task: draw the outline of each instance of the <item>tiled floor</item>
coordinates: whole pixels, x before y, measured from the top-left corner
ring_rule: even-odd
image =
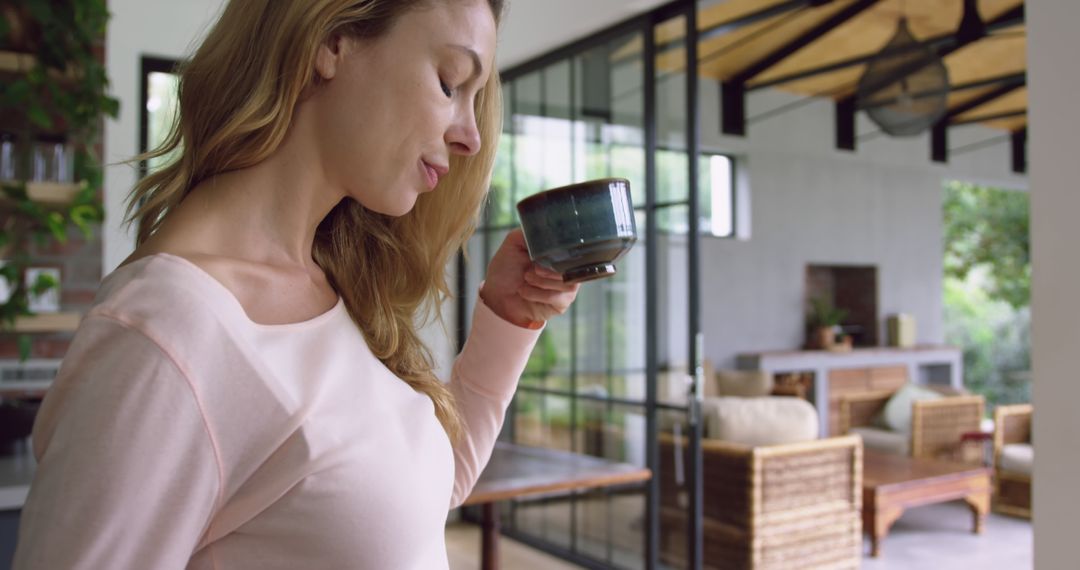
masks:
[[[930,505],[909,510],[895,523],[886,539],[881,544],[882,553],[879,559],[864,557],[863,570],[898,570],[923,569],[946,570],[1025,570],[1033,568],[1033,535],[1030,521],[990,513],[984,534],[976,535],[971,532],[972,519],[968,508],[960,501],[937,505]],[[869,552],[868,541],[865,552]]]
[[[882,556],[877,559],[864,557],[862,569],[867,570],[1027,570],[1032,568],[1033,537],[1031,523],[1025,520],[991,514],[982,535],[971,534],[971,513],[964,504],[956,502],[910,509],[896,522],[882,545]],[[447,526],[447,544],[451,570],[474,570],[479,568],[480,535],[478,526],[460,523]],[[500,541],[502,568],[509,570],[553,569],[558,570],[569,569],[573,566],[504,537]]]
[[[450,523],[446,529],[446,540],[450,570],[478,570],[480,566],[480,527],[467,523]],[[507,570],[530,569],[572,570],[577,567],[505,537],[501,537],[499,542],[500,558],[500,568]]]

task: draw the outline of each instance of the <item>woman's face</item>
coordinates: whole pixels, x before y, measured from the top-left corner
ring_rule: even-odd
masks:
[[[451,154],[470,155],[477,153],[481,143],[474,110],[475,98],[492,72],[497,30],[487,0],[434,1],[430,7],[412,10],[401,17],[386,34],[372,41],[332,40],[318,50],[316,71],[326,79],[301,106],[314,119],[315,137],[324,173],[330,183],[371,210],[396,217],[410,212],[419,194],[433,190],[439,178],[447,173]]]

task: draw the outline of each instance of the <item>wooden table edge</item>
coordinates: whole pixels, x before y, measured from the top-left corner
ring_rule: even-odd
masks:
[[[975,477],[987,477],[992,479],[992,468],[978,467],[969,470],[943,474],[927,477],[882,483],[867,482],[865,475],[861,486],[865,490],[892,492],[913,487],[920,487],[931,484],[959,481]]]
[[[635,470],[609,476],[599,479],[587,479],[579,481],[565,481],[556,483],[542,484],[509,490],[502,490],[470,495],[462,504],[462,506],[476,505],[498,501],[563,490],[586,490],[595,488],[629,484],[648,481],[653,475],[647,467]]]

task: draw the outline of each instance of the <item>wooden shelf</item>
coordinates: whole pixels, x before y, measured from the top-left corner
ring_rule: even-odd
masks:
[[[17,317],[14,328],[3,332],[26,333],[67,332],[75,332],[83,315],[79,313],[43,313],[32,316]]]
[[[36,65],[36,59],[32,54],[10,51],[0,51],[0,71],[15,72],[22,72],[27,71]]]
[[[82,184],[41,182],[26,182],[26,191],[29,199],[40,204],[48,206],[62,206],[71,203],[82,188]],[[11,203],[11,199],[5,195],[0,195],[0,203]]]
[[[33,54],[21,52],[9,51],[0,50],[0,72],[17,73],[25,73],[32,69],[37,63],[37,59]],[[63,73],[55,69],[51,69],[47,72],[54,77],[69,81],[77,79],[74,68],[68,67],[67,71]]]
[[[81,189],[81,185],[72,183],[29,182],[26,186],[28,197],[34,201],[47,204],[66,204],[72,201]]]

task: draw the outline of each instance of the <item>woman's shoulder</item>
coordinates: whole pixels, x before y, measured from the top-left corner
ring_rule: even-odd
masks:
[[[93,305],[87,316],[110,318],[145,333],[206,332],[227,324],[238,317],[235,302],[222,285],[189,260],[171,253],[158,252],[125,261],[102,280]]]

